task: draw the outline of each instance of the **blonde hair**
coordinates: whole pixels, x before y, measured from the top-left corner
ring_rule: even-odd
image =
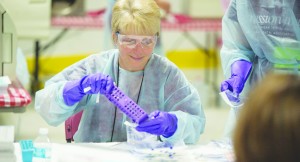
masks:
[[[234,136],[234,149],[237,162],[265,162],[300,161],[300,156],[299,152],[300,148],[300,131],[299,127],[300,119],[300,76],[289,74],[269,74],[250,94],[249,98],[245,104],[238,120]]]
[[[117,0],[113,8],[111,25],[112,25],[112,33],[121,32],[119,33],[133,32],[142,35],[155,35],[155,34],[159,35],[160,27],[160,10],[158,6],[154,0]]]

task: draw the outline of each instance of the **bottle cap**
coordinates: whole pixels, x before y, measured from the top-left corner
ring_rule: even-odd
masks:
[[[46,135],[48,134],[48,128],[39,128],[39,134]]]

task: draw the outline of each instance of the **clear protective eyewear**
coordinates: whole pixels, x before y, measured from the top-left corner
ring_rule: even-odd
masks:
[[[143,49],[144,47],[149,48],[153,48],[155,45],[157,41],[157,35],[153,36],[148,36],[130,35],[123,35],[118,32],[117,31],[118,43],[121,45],[123,45],[129,48],[135,48],[138,43],[140,43],[142,45]]]

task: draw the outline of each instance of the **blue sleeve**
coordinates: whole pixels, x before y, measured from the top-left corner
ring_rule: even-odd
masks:
[[[236,61],[239,60],[245,60],[251,62],[253,61],[254,57],[254,52],[253,52],[244,32],[239,23],[238,11],[236,5],[236,0],[232,0],[229,7],[222,20],[222,38],[223,44],[220,52],[222,67],[226,77],[230,77],[231,68],[231,64]]]
[[[72,105],[74,106],[67,106],[64,102],[62,95],[62,92],[64,85],[67,82],[59,82],[61,83],[52,84],[47,86],[43,89],[36,92],[35,99],[35,109],[44,119],[49,125],[56,126],[60,124],[65,121],[68,117],[72,115],[77,105],[77,104]]]
[[[56,126],[62,123],[69,117],[75,113],[79,111],[88,104],[88,97],[84,96],[79,103],[74,104],[73,106],[69,106],[64,103],[63,94],[63,90],[64,86],[68,81],[80,79],[84,76],[91,73],[90,69],[94,67],[94,56],[89,57],[84,59],[66,68],[61,72],[57,74],[49,80],[46,83],[44,88],[36,92],[35,99],[35,110],[43,117],[46,122],[50,125]]]
[[[171,137],[167,138],[161,137],[162,141],[168,141],[172,143],[183,140],[187,144],[193,144],[198,142],[201,134],[204,132],[205,124],[206,121],[204,112],[198,92],[189,82],[184,75],[179,69],[174,68],[170,73],[167,79],[165,89],[165,111],[175,114],[178,120],[178,126],[176,131]]]

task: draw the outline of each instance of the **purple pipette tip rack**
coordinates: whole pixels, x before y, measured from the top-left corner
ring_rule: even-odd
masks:
[[[111,93],[109,94],[105,94],[105,95],[109,100],[110,101],[123,112],[135,123],[139,124],[140,123],[148,118],[148,114],[138,105],[130,98],[126,95],[116,86],[115,85]]]

